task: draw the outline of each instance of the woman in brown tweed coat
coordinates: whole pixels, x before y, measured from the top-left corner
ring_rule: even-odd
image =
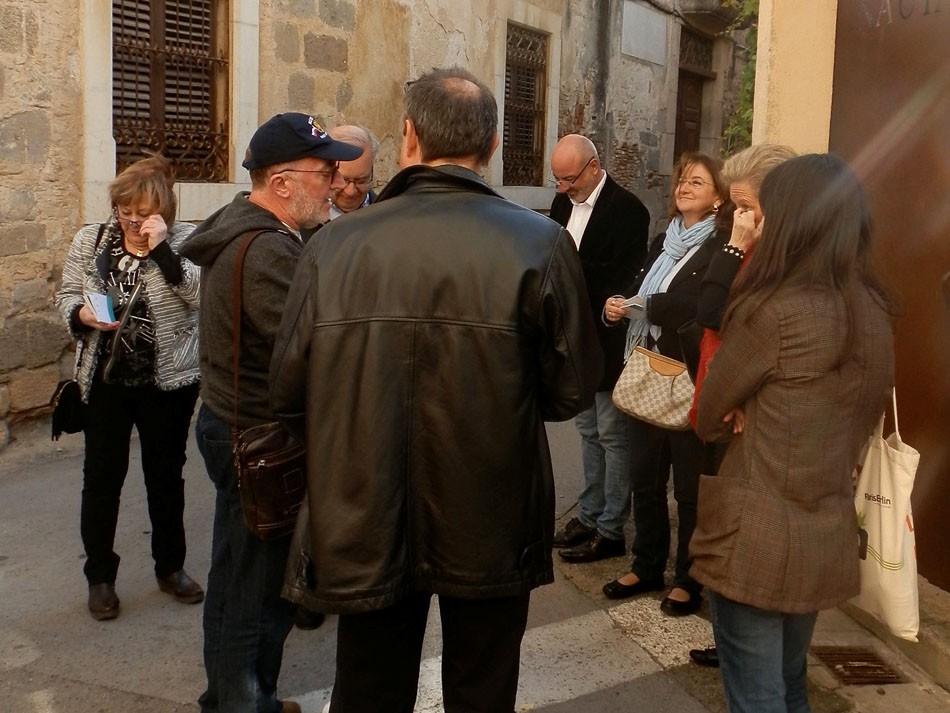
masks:
[[[701,478],[698,520],[691,544],[692,576],[710,590],[722,677],[730,713],[809,712],[805,684],[806,656],[818,611],[841,603],[858,593],[858,537],[850,476],[862,448],[889,400],[893,382],[893,343],[888,300],[869,274],[870,217],[866,198],[854,174],[839,158],[814,154],[791,159],[767,174],[759,194],[765,219],[760,245],[735,284],[723,325],[721,345],[711,362],[700,397],[697,430],[705,441],[731,439],[717,477]]]

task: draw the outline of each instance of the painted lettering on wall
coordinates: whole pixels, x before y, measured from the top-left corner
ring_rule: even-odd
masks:
[[[863,0],[864,13],[869,25],[876,27],[892,24],[896,21],[907,20],[940,14],[945,0]]]

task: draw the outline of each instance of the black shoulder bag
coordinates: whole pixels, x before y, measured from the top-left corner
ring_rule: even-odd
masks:
[[[61,380],[57,385],[51,398],[49,404],[52,409],[51,416],[51,439],[57,441],[63,433],[72,434],[84,430],[86,411],[86,404],[82,401],[81,390],[76,379]],[[102,222],[99,226],[93,250],[94,254],[101,241],[106,225]],[[81,366],[84,348],[81,339],[78,348],[80,352],[77,361],[77,373]]]

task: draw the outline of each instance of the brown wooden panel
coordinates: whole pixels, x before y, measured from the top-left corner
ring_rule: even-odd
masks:
[[[913,499],[920,573],[939,586],[950,590],[950,455],[950,294],[943,283],[950,269],[950,6],[944,0],[847,0],[838,3],[838,12],[830,148],[851,162],[869,191],[878,239],[874,256],[888,284],[899,299],[903,310],[897,322],[897,383],[902,437],[922,453]]]
[[[683,151],[698,151],[700,146],[700,140],[702,121],[702,112],[703,78],[695,74],[681,71],[679,75],[677,101],[676,130],[674,144],[674,161]]]

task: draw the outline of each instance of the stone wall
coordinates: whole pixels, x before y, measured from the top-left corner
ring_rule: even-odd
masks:
[[[618,183],[635,193],[650,210],[655,232],[665,228],[669,191],[668,181],[672,168],[678,70],[678,51],[669,51],[667,64],[659,64],[641,60],[621,52],[624,0],[571,0],[565,5],[558,136],[570,133],[582,133],[597,145],[604,167]],[[733,40],[725,36],[717,40],[723,60],[716,68],[720,75],[716,86],[723,91],[722,120],[727,120],[735,103],[735,90],[746,56],[733,52]],[[640,3],[662,14],[664,7],[676,30],[681,21],[672,14],[673,3]],[[712,144],[721,132],[721,126],[713,126]],[[670,41],[675,48],[678,32],[670,32]]]
[[[79,71],[75,29],[79,19],[78,3],[64,0],[53,4],[42,0],[5,0],[0,9],[0,449],[7,445],[10,425],[42,411],[62,373],[71,371],[70,341],[64,325],[51,307],[67,245],[78,226],[81,167],[81,115],[79,105]]]
[[[402,125],[403,83],[436,66],[458,64],[469,68],[494,88],[504,81],[504,39],[507,19],[557,32],[560,54],[549,61],[559,71],[557,133],[582,132],[597,142],[608,171],[645,201],[658,225],[663,219],[671,150],[669,73],[666,67],[637,60],[620,53],[623,0],[384,0],[259,0],[259,75],[236,80],[258,82],[258,123],[276,113],[290,110],[313,113],[327,125],[363,123],[381,143],[375,176],[378,189],[396,172]],[[90,87],[90,77],[80,78],[82,57],[76,27],[90,27],[79,0],[5,0],[0,8],[0,450],[5,446],[16,423],[43,415],[56,381],[72,373],[73,344],[52,303],[69,243],[81,220],[84,172],[83,86]],[[534,200],[549,201],[547,189],[535,189]]]

